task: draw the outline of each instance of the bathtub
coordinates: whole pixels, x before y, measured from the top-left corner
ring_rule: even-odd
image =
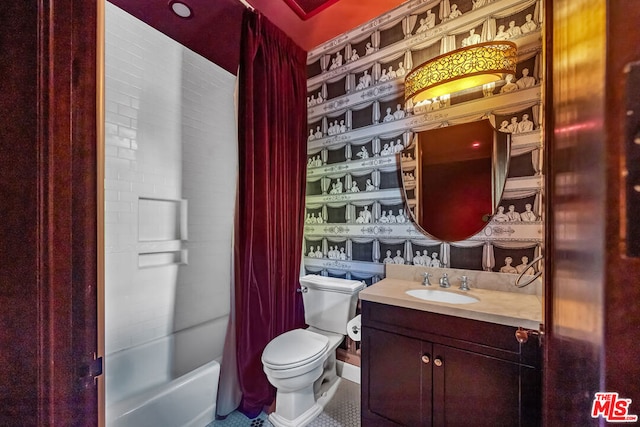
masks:
[[[136,358],[133,362],[126,354],[115,356],[112,364],[107,364],[107,376],[111,365],[112,375],[116,377],[125,376],[129,382],[134,382],[145,389],[126,395],[118,393],[117,385],[125,381],[124,377],[121,381],[114,380],[111,392],[107,387],[106,427],[204,427],[215,419],[216,400],[220,368],[218,362],[212,361],[186,374],[174,379],[165,378],[161,375],[148,375],[149,366],[153,367],[158,356],[157,351],[170,344],[170,342],[158,342],[142,349],[137,349],[138,356],[147,352],[155,354],[152,359]],[[154,378],[155,384],[144,383],[148,379]]]

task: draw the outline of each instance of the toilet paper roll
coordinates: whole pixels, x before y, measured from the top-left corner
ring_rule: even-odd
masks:
[[[357,316],[350,320],[347,324],[347,333],[350,338],[354,341],[361,341],[361,315],[357,315]]]

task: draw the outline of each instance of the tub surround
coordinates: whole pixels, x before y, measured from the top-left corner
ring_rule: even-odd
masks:
[[[361,300],[418,310],[511,326],[537,330],[542,320],[542,308],[540,291],[541,285],[539,279],[529,287],[519,289],[512,285],[518,275],[443,268],[429,268],[414,266],[390,265],[386,268],[386,278],[360,292],[359,296]],[[478,302],[470,304],[453,304],[423,300],[407,295],[406,291],[413,289],[426,289],[426,288],[467,295],[479,298]],[[464,292],[458,289],[461,275],[469,276],[471,290]],[[446,289],[438,286],[437,281],[446,271],[450,279],[451,287]],[[427,272],[432,274],[432,287],[422,285],[422,273]]]
[[[105,391],[107,407],[145,395],[152,389],[163,388],[197,368],[222,357],[230,305],[232,235],[236,194],[235,181],[211,188],[211,183],[220,183],[237,174],[237,153],[234,99],[235,76],[175,42],[107,1],[105,5],[105,192],[104,246],[105,254]],[[191,400],[186,394],[176,394],[173,399],[185,399],[184,405]]]

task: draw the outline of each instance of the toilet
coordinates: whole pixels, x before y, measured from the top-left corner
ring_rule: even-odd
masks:
[[[366,286],[364,282],[313,275],[306,275],[300,279],[307,329],[297,329],[281,334],[268,343],[262,354],[263,369],[270,383],[277,389],[276,400],[276,410],[269,415],[269,420],[275,427],[303,427],[319,415],[338,387],[340,380],[336,372],[336,349],[344,338],[348,321],[355,316],[358,292]]]

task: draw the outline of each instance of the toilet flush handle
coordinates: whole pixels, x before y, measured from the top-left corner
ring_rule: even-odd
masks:
[[[304,286],[302,286],[299,288],[295,290],[299,293],[306,293],[308,292],[308,288]]]

